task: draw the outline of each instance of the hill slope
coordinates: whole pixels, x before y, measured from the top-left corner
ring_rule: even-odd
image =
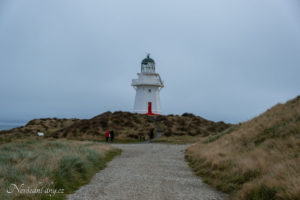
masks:
[[[251,120],[235,126],[214,138],[199,142],[189,147],[186,153],[186,157],[197,174],[203,177],[205,181],[224,191],[228,192],[232,194],[232,199],[246,200],[274,200],[278,199],[291,200],[300,200],[300,96],[284,104],[278,104],[257,117]]]
[[[35,136],[37,135],[37,132],[44,132],[46,137],[51,137],[53,133],[54,133],[62,129],[64,129],[76,122],[80,120],[76,119],[67,119],[47,118],[42,118],[40,119],[34,119],[30,121],[24,126],[19,127],[8,130],[0,131],[0,144],[3,143],[10,142],[16,139],[21,138]]]
[[[150,129],[153,128],[159,129],[165,133],[163,134],[167,137],[177,135],[206,135],[213,134],[217,131],[226,129],[230,126],[222,122],[216,123],[190,114],[186,114],[182,116],[150,116],[126,112],[106,112],[91,119],[78,121],[66,128],[56,132],[52,135],[55,137],[65,137],[72,138],[76,137],[83,138],[93,138],[104,137],[105,129],[114,130],[117,139],[138,139],[140,135],[147,137]]]
[[[36,135],[37,131],[40,131],[45,133],[47,137],[80,139],[89,140],[96,140],[103,139],[107,129],[115,131],[116,139],[123,140],[137,140],[141,136],[147,136],[151,128],[156,128],[163,132],[163,136],[167,137],[178,136],[201,136],[215,135],[218,132],[227,129],[230,125],[223,122],[213,122],[192,114],[185,113],[181,116],[176,115],[160,116],[150,116],[126,112],[106,112],[90,119],[84,119],[80,120],[76,119],[53,119],[49,118],[45,119],[39,119],[31,120],[26,126],[17,128],[7,131],[0,131],[4,135],[15,133],[23,135]]]

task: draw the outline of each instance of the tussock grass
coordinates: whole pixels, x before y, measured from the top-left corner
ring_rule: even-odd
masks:
[[[39,132],[43,132],[46,136],[49,136],[58,131],[62,129],[64,129],[70,126],[74,123],[80,120],[78,119],[68,119],[48,118],[43,118],[39,119],[34,119],[30,121],[24,126],[15,128],[10,130],[0,131],[0,136],[4,134],[6,138],[8,133],[12,133],[16,135],[20,135],[24,136],[29,135],[36,135],[38,131]]]
[[[65,194],[72,192],[84,184],[88,183],[91,178],[96,172],[105,167],[105,163],[109,161],[112,157],[120,152],[120,151],[110,146],[94,142],[86,142],[66,140],[34,140],[24,139],[6,144],[0,145],[0,199],[63,199]],[[43,193],[33,194],[18,193],[17,190],[10,185],[15,183],[20,190],[22,184],[24,184],[23,188],[44,188]],[[44,193],[47,186],[51,189],[63,189],[64,193],[52,195],[46,194]],[[7,190],[14,192],[10,194],[6,192]]]
[[[222,122],[213,122],[191,114],[186,113],[181,116],[176,115],[160,116],[150,116],[126,112],[107,112],[88,120],[81,120],[64,129],[62,129],[52,134],[53,137],[82,138],[92,138],[102,140],[107,129],[114,130],[116,141],[138,141],[139,137],[142,136],[147,138],[150,129],[155,128],[160,131],[162,131],[166,141],[170,141],[166,137],[172,137],[185,136],[182,138],[190,138],[193,136],[207,136],[224,130],[231,126]]]
[[[221,122],[213,122],[192,114],[186,113],[180,116],[179,115],[157,116],[148,116],[144,114],[139,114],[119,111],[114,113],[106,112],[101,114],[90,119],[85,119],[81,120],[75,119],[63,119],[49,118],[32,120],[25,126],[6,131],[0,131],[0,143],[3,143],[13,141],[13,138],[20,135],[26,137],[36,135],[38,131],[45,132],[45,137],[64,138],[80,140],[102,141],[104,140],[106,129],[114,130],[116,142],[128,143],[128,141],[137,142],[140,137],[148,138],[149,131],[153,128],[162,132],[166,142],[170,140],[166,137],[174,137],[183,136],[182,139],[192,138],[194,136],[201,136],[205,137],[209,135],[215,134],[226,129],[232,125]]]
[[[257,117],[251,120],[235,126],[226,132],[215,137],[197,143],[190,146],[186,152],[186,158],[189,162],[195,173],[203,177],[204,181],[216,187],[221,190],[231,194],[232,199],[241,200],[300,200],[300,100],[300,96],[284,104],[278,104]]]

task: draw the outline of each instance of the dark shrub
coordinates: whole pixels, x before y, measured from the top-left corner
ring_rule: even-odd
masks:
[[[191,113],[185,113],[181,115],[184,117],[195,117],[195,115]]]

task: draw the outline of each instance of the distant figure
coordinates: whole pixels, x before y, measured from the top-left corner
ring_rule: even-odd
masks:
[[[106,141],[107,143],[109,140],[110,135],[109,130],[107,130],[105,135]]]
[[[114,139],[114,131],[112,129],[110,132],[110,137],[112,143]]]
[[[151,142],[154,137],[154,129],[153,127],[150,131],[149,136],[149,141]]]

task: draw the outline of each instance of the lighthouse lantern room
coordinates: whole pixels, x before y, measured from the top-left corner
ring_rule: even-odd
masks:
[[[141,66],[141,73],[138,73],[138,79],[133,79],[131,85],[135,88],[136,92],[134,107],[134,112],[144,114],[153,115],[162,114],[161,110],[160,97],[159,93],[162,88],[164,87],[164,83],[161,79],[159,74],[155,72],[155,61],[151,58],[149,53],[146,58],[142,61]]]

